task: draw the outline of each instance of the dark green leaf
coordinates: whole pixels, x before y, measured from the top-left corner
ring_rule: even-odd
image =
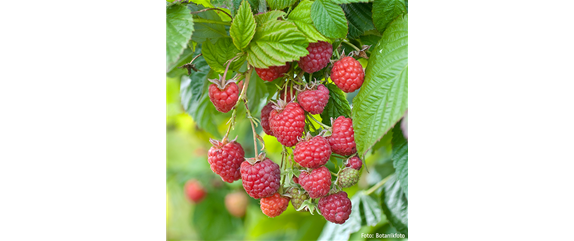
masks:
[[[333,3],[338,4],[346,4],[350,3],[365,2],[369,2],[369,0],[332,0]]]
[[[392,154],[393,164],[396,170],[396,175],[399,180],[401,185],[401,189],[403,190],[408,200],[408,143],[403,134],[401,128],[398,123],[393,129],[392,148]]]
[[[408,237],[408,201],[404,193],[401,189],[400,181],[396,180],[396,176],[392,176],[383,186],[383,193],[381,194],[382,204],[383,211],[389,221],[393,227],[397,229],[401,233]]]
[[[224,72],[227,66],[227,61],[233,58],[240,52],[233,44],[231,38],[220,38],[214,45],[209,41],[207,41],[203,44],[202,49],[203,56],[204,58],[211,68],[213,70],[220,73]],[[245,56],[237,59],[230,64],[229,71],[235,71],[239,69],[243,64],[245,60]]]
[[[248,46],[255,33],[255,29],[256,25],[255,23],[255,19],[251,10],[250,5],[247,1],[243,1],[238,11],[238,14],[234,18],[232,24],[230,28],[230,35],[233,40],[233,44],[238,48],[236,49],[243,50],[247,46]]]
[[[166,69],[169,69],[179,58],[179,57],[187,46],[188,41],[192,36],[194,29],[194,25],[192,16],[187,8],[181,5],[172,5],[166,9]]]
[[[195,22],[195,30],[193,35],[192,40],[200,44],[204,43],[208,38],[212,43],[216,43],[218,39],[224,37],[228,37],[225,27],[223,25],[211,23]],[[195,19],[203,19],[217,21],[222,21],[218,14],[214,11],[206,11],[193,15]],[[188,8],[192,11],[198,11],[204,9],[204,7],[199,5],[187,4]]]
[[[306,38],[308,42],[312,43],[320,41],[328,41],[328,39],[319,32],[315,27],[311,18],[311,11],[312,1],[304,0],[299,3],[293,10],[289,15],[288,21],[293,22],[303,34],[305,34]]]
[[[269,94],[267,86],[263,80],[257,75],[256,71],[252,71],[252,74],[250,80],[249,87],[248,85],[246,96],[248,100],[247,104],[250,111],[253,116],[258,116],[262,108],[266,103]]]
[[[331,117],[335,119],[340,116],[343,116],[349,118],[351,115],[351,110],[348,102],[343,91],[338,88],[335,84],[329,83],[325,85],[329,90],[329,99],[327,104],[324,110],[321,114],[322,122],[327,125],[331,125]]]
[[[266,0],[271,10],[280,10],[288,7],[296,3],[299,0]]]
[[[373,21],[371,15],[372,3],[353,3],[349,4],[345,4],[341,5],[346,17],[349,22],[349,27],[348,38],[353,39],[357,38],[365,32],[374,29]]]
[[[339,5],[335,4],[329,0],[316,0],[311,7],[311,17],[315,26],[320,33],[327,37],[332,38],[345,38],[348,32],[347,19],[345,18],[345,14],[342,9]]]
[[[391,22],[400,15],[407,12],[403,0],[376,0],[373,5],[372,14],[374,25],[379,31],[379,32],[383,33]]]

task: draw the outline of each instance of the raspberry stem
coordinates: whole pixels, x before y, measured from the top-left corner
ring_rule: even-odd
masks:
[[[360,53],[361,49],[360,49],[354,45],[348,40],[347,39],[343,39],[343,40],[342,42],[348,45],[357,51],[359,51]]]
[[[315,119],[312,115],[308,114],[306,115],[310,117],[309,118],[313,120],[321,126],[328,129],[328,128],[332,128],[328,126]]]
[[[365,195],[369,195],[373,192],[379,188],[383,185],[390,179],[391,175],[389,175],[378,183],[374,185],[374,186],[369,189],[365,191],[364,192]]]

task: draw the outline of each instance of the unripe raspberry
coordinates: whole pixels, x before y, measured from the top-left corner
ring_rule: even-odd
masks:
[[[312,114],[321,114],[328,102],[329,98],[329,90],[321,83],[316,90],[306,90],[298,94],[297,99],[302,108],[308,112]]]
[[[206,194],[205,190],[204,189],[200,183],[196,180],[194,179],[190,179],[192,180],[187,181],[184,187],[184,193],[185,193],[188,200],[194,203],[198,203],[202,201]]]
[[[300,174],[299,179],[299,183],[309,194],[309,198],[318,198],[324,196],[328,194],[331,186],[331,174],[328,168],[322,165],[322,167],[315,169],[310,173],[303,171]]]
[[[349,93],[354,91],[360,88],[363,83],[364,79],[364,71],[359,61],[358,61],[351,57],[345,57],[340,60],[334,63],[333,67],[331,71],[331,78],[336,85],[344,92]]]
[[[272,108],[273,104],[273,103],[270,102],[262,108],[261,113],[261,124],[264,131],[267,135],[269,135],[273,136],[273,132],[271,130],[269,123],[270,112],[274,109]]]
[[[257,73],[260,78],[266,81],[272,81],[277,78],[284,75],[289,69],[291,64],[287,63],[286,62],[286,65],[280,66],[271,66],[268,68],[255,68],[255,69]]]
[[[317,168],[327,163],[330,157],[331,153],[331,148],[329,143],[325,137],[319,136],[312,137],[314,138],[304,140],[298,143],[297,144],[293,153],[294,155],[294,160],[303,167],[310,168]]]
[[[341,170],[338,175],[338,183],[341,187],[346,188],[350,187],[354,185],[358,182],[359,178],[359,171],[355,169],[347,167]]]
[[[343,224],[349,217],[351,213],[352,209],[352,204],[350,200],[347,196],[347,193],[343,191],[321,198],[318,203],[318,208],[326,220],[335,223],[339,224]]]
[[[350,167],[357,170],[360,170],[362,166],[362,160],[357,156],[353,156],[347,160],[346,167]]]
[[[225,113],[229,112],[235,105],[239,97],[239,93],[237,84],[233,83],[228,83],[224,89],[220,89],[216,84],[211,84],[208,91],[210,100],[218,111]]]
[[[235,192],[227,194],[225,198],[225,205],[230,214],[236,217],[240,218],[244,216],[248,204],[248,200],[247,197],[244,192],[240,191],[242,192]]]
[[[332,135],[327,138],[331,146],[332,152],[340,155],[347,156],[356,153],[356,144],[354,138],[354,131],[352,125],[352,121],[350,118],[346,118],[340,115],[333,123],[332,128]]]
[[[300,58],[299,63],[299,67],[303,70],[308,73],[313,73],[318,71],[327,66],[329,62],[333,52],[332,46],[329,42],[320,41],[316,43],[310,43],[307,49],[309,53],[307,56]]]
[[[288,103],[296,96],[296,90],[293,89],[289,86],[287,86],[287,87],[281,90],[280,91],[280,99],[283,100]]]
[[[272,195],[273,196],[263,198],[261,199],[260,204],[261,209],[264,214],[272,218],[277,216],[284,212],[287,208],[289,203],[289,199],[290,198],[281,196],[278,192]]]
[[[304,130],[305,122],[305,115],[303,110],[298,103],[290,102],[281,110],[274,110],[270,113],[270,117],[269,121],[270,127],[274,135],[281,144],[285,146],[290,147],[294,146],[298,142],[297,137],[301,137]]]
[[[262,161],[256,163],[252,165],[248,161],[244,161],[241,165],[241,170],[242,184],[248,195],[256,199],[268,197],[276,193],[280,186],[280,167],[275,163],[268,158],[266,158]]]
[[[308,199],[308,195],[303,191],[297,188],[291,188],[293,189],[289,190],[289,194],[291,195],[291,200],[290,198],[291,203],[295,209],[295,210],[299,209],[303,202]]]
[[[211,170],[222,178],[223,181],[230,183],[241,178],[241,174],[240,169],[241,164],[244,160],[244,151],[241,145],[234,141],[228,142],[225,140],[222,142],[213,139],[209,141],[214,145],[208,150],[208,161],[210,165]]]

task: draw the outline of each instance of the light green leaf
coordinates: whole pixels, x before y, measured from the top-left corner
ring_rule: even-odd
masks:
[[[408,238],[408,201],[404,193],[401,189],[400,181],[399,181],[394,174],[383,186],[383,191],[381,197],[383,211],[389,221],[394,228],[399,232],[403,234]]]
[[[233,40],[233,44],[238,48],[236,49],[243,50],[247,46],[248,46],[255,33],[256,23],[252,12],[251,11],[250,5],[247,1],[243,1],[238,11],[238,14],[234,18],[232,24],[230,28],[230,35]]]
[[[392,143],[392,154],[393,164],[395,168],[397,177],[400,180],[401,188],[405,194],[408,200],[408,143],[404,136],[400,125],[397,124],[392,130],[393,134]]]
[[[187,46],[187,44],[192,35],[194,28],[193,18],[188,9],[181,5],[172,5],[166,9],[166,69],[169,69],[179,58],[179,57]]]
[[[282,17],[286,15],[286,13],[282,11],[276,10],[272,10],[274,11],[269,11],[265,13],[259,14],[255,16],[256,22],[258,26],[263,26],[269,21],[278,20],[279,17]]]
[[[304,35],[297,28],[294,24],[286,21],[270,20],[264,25],[257,27],[254,38],[246,49],[248,54],[247,59],[250,64],[257,68],[267,68],[270,66],[279,66],[283,65],[287,62],[293,61],[309,54],[306,49],[308,45]]]
[[[358,37],[367,31],[375,29],[371,15],[372,3],[354,3],[348,4],[341,5],[349,22],[349,27],[348,38],[353,39]]]
[[[369,2],[369,0],[332,0],[333,3],[338,4],[347,4],[352,3],[365,2]]]
[[[311,9],[311,17],[315,26],[320,33],[327,37],[332,38],[345,38],[348,31],[347,20],[343,11],[341,7],[335,4],[329,0],[317,0],[312,3]]]
[[[353,124],[358,153],[364,156],[369,149],[403,116],[408,106],[408,15],[404,15],[396,19],[385,32],[383,36],[372,52],[369,61],[365,74],[365,80],[359,92],[353,101]]]
[[[383,33],[391,22],[400,15],[406,12],[406,8],[404,4],[403,0],[376,0],[373,5],[372,14],[374,25],[379,32]]]
[[[192,40],[200,44],[204,43],[208,38],[212,43],[216,43],[219,38],[228,37],[227,33],[225,29],[224,25],[219,24],[199,22],[195,21],[195,25],[194,26],[195,30],[193,35]],[[218,21],[222,21],[218,14],[214,11],[206,11],[193,15],[195,19],[200,19]],[[199,5],[189,4],[186,6],[192,11],[198,11],[204,9],[204,7]]]
[[[348,102],[346,98],[345,93],[341,90],[334,84],[329,83],[325,85],[329,91],[329,99],[327,104],[323,112],[321,113],[322,123],[330,126],[331,122],[330,118],[336,119],[337,117],[342,116],[349,118],[351,117],[351,110]]]
[[[220,38],[214,45],[209,41],[207,41],[203,44],[202,49],[203,56],[211,68],[213,70],[220,73],[224,72],[227,66],[227,61],[233,58],[240,52],[233,44],[231,38]],[[245,56],[237,59],[230,64],[229,71],[236,71],[241,67],[245,60]],[[230,74],[230,72],[227,73]]]
[[[292,5],[296,3],[299,0],[266,0],[271,10],[283,9]]]
[[[326,37],[321,34],[315,27],[311,18],[311,11],[312,1],[304,0],[299,3],[288,16],[288,21],[293,22],[298,28],[302,33],[304,33],[308,42],[312,43],[320,41],[326,41],[324,42],[330,41]]]

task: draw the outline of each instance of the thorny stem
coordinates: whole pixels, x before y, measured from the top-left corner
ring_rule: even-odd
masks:
[[[354,45],[348,40],[347,39],[343,39],[343,40],[342,42],[350,46],[357,51],[361,51],[361,49],[360,49]]]
[[[383,185],[390,179],[391,175],[389,175],[378,183],[376,184],[372,187],[364,192],[365,195],[369,195],[373,192],[379,188]]]
[[[226,12],[222,9],[218,8],[205,8],[207,9],[198,10],[200,11],[191,12],[191,14],[196,14],[207,11],[212,10],[217,10],[222,12],[229,16],[232,20],[233,18],[230,14]]]
[[[194,21],[194,23],[210,23],[215,24],[231,26],[231,22],[218,21],[214,20],[204,19],[200,18],[196,18],[192,21]]]

